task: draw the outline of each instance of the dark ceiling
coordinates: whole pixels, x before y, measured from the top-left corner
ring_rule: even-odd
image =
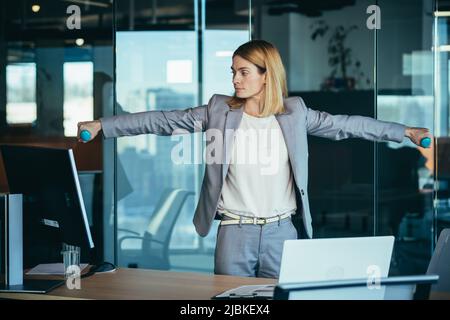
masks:
[[[292,13],[290,12],[298,13],[313,17],[320,16],[326,11],[337,10],[347,6],[351,6],[355,4],[356,0],[273,0],[271,1],[265,1],[265,3],[268,7],[268,13],[272,15],[280,15],[286,13]]]
[[[112,28],[113,0],[17,0],[15,1],[2,1],[5,10],[2,19],[6,21],[7,30],[63,30],[65,26],[65,21],[69,15],[66,11],[68,6],[75,4],[79,6],[81,10],[82,25],[86,28]],[[194,0],[116,0],[116,28],[121,29],[132,29],[136,30],[160,28],[170,28],[174,26],[188,28],[194,28],[195,19],[194,12]],[[270,15],[279,15],[290,12],[302,14],[309,16],[320,16],[324,11],[341,9],[346,6],[354,5],[356,0],[298,0],[294,1],[282,0],[252,0],[252,7],[262,6]],[[248,23],[247,0],[206,0],[205,4],[206,12],[206,26],[222,25],[236,25]],[[32,4],[40,4],[40,11],[35,13],[31,10]]]

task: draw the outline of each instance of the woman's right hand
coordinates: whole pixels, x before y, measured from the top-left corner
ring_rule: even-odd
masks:
[[[78,142],[89,142],[93,140],[98,134],[102,129],[102,126],[100,121],[98,120],[94,120],[96,121],[79,122],[78,125],[78,132],[77,134]],[[80,137],[80,133],[84,130],[90,131],[91,137],[89,141],[83,141]]]

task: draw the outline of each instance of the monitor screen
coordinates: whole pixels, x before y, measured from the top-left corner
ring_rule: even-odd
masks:
[[[45,250],[45,244],[49,244],[49,250],[55,250],[51,244],[55,244],[58,248],[62,242],[69,244],[91,249],[94,247],[85,208],[72,149],[59,149],[23,146],[14,146],[2,145],[0,149],[2,153],[10,194],[18,193],[23,194],[24,200],[24,256],[37,261],[39,259],[32,259],[33,254],[43,255],[42,250]],[[40,247],[36,253],[29,248]]]

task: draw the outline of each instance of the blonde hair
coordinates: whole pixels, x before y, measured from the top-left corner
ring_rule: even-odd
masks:
[[[262,107],[260,110],[260,117],[266,117],[275,114],[281,113],[285,111],[282,99],[287,97],[287,87],[285,70],[278,49],[269,42],[262,40],[252,40],[238,47],[233,54],[233,58],[237,55],[246,60],[252,63],[257,67],[260,74],[266,73],[266,80],[264,92],[262,99]],[[227,101],[228,105],[232,108],[238,108],[245,102],[246,98],[238,98],[235,93],[231,99]]]

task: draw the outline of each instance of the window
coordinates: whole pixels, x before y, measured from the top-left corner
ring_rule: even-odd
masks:
[[[6,116],[8,124],[26,124],[32,123],[36,120],[37,116],[36,91],[36,63],[14,63],[16,64],[11,64],[6,67],[7,91],[7,97]]]
[[[88,121],[93,120],[93,62],[66,62],[64,65],[64,124],[63,122],[65,136],[77,136],[77,123],[80,121]]]

